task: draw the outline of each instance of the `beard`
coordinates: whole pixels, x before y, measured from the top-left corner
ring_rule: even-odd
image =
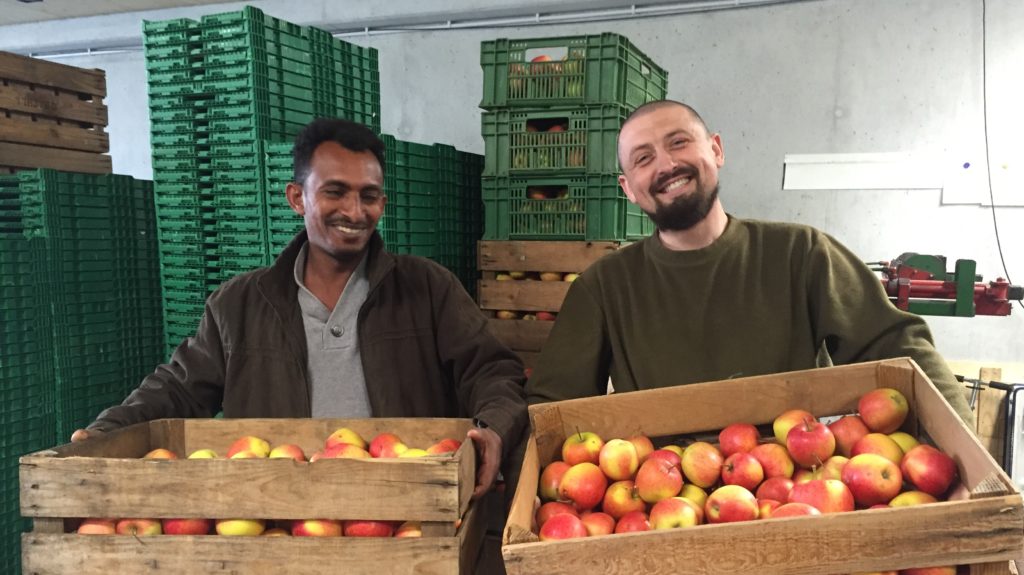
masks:
[[[654,212],[645,212],[659,230],[670,231],[687,231],[705,219],[711,210],[718,197],[719,187],[717,183],[713,189],[708,192],[700,186],[698,181],[698,186],[692,194],[677,197],[667,204],[658,201],[653,185],[651,193],[656,207]]]

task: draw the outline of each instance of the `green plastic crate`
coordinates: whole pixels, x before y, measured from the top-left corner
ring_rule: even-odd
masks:
[[[481,56],[484,78],[484,93],[480,107],[490,110],[506,107],[525,107],[606,104],[623,105],[632,109],[650,101],[666,98],[667,72],[639,50],[626,38],[617,34],[605,33],[598,35],[527,39],[503,39],[481,42]],[[545,56],[549,61],[532,61]]]
[[[617,157],[617,141],[618,133],[629,112],[624,106],[608,105],[604,106],[570,107],[525,110],[515,109],[500,110],[482,114],[482,130],[486,151],[483,175],[487,176],[534,175],[575,173],[607,174],[620,172]]]
[[[585,175],[574,177],[550,178],[484,178],[482,182],[485,211],[485,240],[511,240],[516,239],[555,240],[622,241],[644,238],[654,231],[653,222],[636,206],[628,202],[620,190],[615,175]]]

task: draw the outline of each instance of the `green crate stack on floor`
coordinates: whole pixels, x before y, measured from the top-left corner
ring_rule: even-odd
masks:
[[[438,204],[437,214],[438,236],[437,261],[455,273],[469,293],[475,296],[476,286],[476,248],[482,234],[483,205],[481,201],[480,179],[483,163],[483,156],[459,151],[449,145],[435,144],[438,174],[438,186],[437,190]]]
[[[2,475],[3,496],[0,523],[6,549],[18,550],[18,534],[25,526],[18,513],[17,457],[67,440],[72,431],[89,423],[100,411],[123,400],[162,355],[161,316],[152,184],[125,176],[65,173],[51,170],[32,170],[0,177],[0,290],[4,308],[3,337],[0,343],[0,412],[4,429]],[[2,558],[3,572],[16,572],[17,556]]]
[[[182,340],[193,335],[204,308],[205,298],[222,283],[237,274],[271,263],[280,240],[272,237],[264,166],[266,143],[290,143],[301,128],[316,117],[341,117],[362,123],[380,132],[379,72],[376,50],[347,44],[316,28],[303,27],[274,18],[248,6],[240,11],[205,16],[200,20],[183,19],[144,23],[144,42],[148,74],[154,175],[168,356]]]
[[[572,37],[484,41],[481,50],[484,84],[482,128],[486,148],[482,190],[485,211],[484,240],[551,240],[624,241],[642,238],[653,232],[653,223],[624,197],[616,182],[619,171],[616,153],[617,132],[631,110],[645,103],[666,97],[667,73],[621,35],[608,33]]]

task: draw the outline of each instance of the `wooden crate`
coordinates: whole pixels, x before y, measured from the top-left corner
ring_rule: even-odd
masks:
[[[549,335],[554,322],[517,319],[498,319],[493,316],[496,311],[503,310],[530,313],[541,311],[558,313],[569,287],[569,282],[524,280],[499,281],[495,278],[499,272],[543,272],[580,273],[598,259],[628,244],[615,242],[560,241],[480,241],[478,247],[478,269],[482,272],[477,292],[480,308],[492,317],[489,323],[492,333],[521,357],[527,367],[532,367]]]
[[[909,359],[893,360],[699,384],[530,406],[530,415],[534,429],[503,538],[503,554],[508,574],[601,572],[610,573],[642,572],[655,574],[694,573],[712,574],[755,573],[794,575],[852,573],[951,564],[972,564],[971,573],[1008,573],[1009,560],[1024,557],[1024,504],[1017,488],[956,415],[922,371]],[[958,500],[914,507],[861,511],[831,515],[700,526],[696,528],[616,535],[542,543],[529,529],[540,469],[557,457],[565,437],[579,428],[610,438],[642,433],[652,437],[709,432],[735,422],[768,423],[785,410],[799,406],[821,417],[855,412],[859,396],[877,386],[900,389],[911,403],[911,415],[902,430],[915,434],[924,433],[957,461],[965,490]]]
[[[0,163],[9,168],[47,168],[90,173],[110,173],[109,139],[105,131],[108,115],[103,99],[106,95],[105,74],[102,70],[88,70],[0,51]]]
[[[34,519],[34,531],[22,536],[23,571],[32,574],[80,573],[85,574],[163,572],[185,573],[228,572],[239,574],[294,573],[470,573],[487,521],[470,501],[475,479],[475,450],[468,440],[453,456],[403,459],[327,459],[311,464],[285,459],[154,460],[138,458],[155,447],[166,447],[181,455],[207,446],[223,454],[230,443],[243,435],[257,435],[273,444],[296,443],[312,454],[333,430],[346,425],[368,438],[386,430],[396,434],[412,446],[425,447],[445,437],[463,438],[472,422],[462,419],[364,419],[358,420],[292,419],[208,420],[160,420],[129,427],[83,443],[66,445],[20,458],[21,514]],[[67,519],[87,517],[176,517],[290,519],[320,518],[422,521],[422,539],[380,539],[283,537],[165,536],[141,537],[66,534]]]

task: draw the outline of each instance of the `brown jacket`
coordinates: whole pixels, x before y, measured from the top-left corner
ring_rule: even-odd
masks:
[[[476,417],[502,436],[505,453],[514,448],[527,423],[523,366],[517,357],[488,332],[485,318],[451,272],[428,259],[387,253],[379,234],[374,234],[369,245],[367,268],[370,284],[368,296],[358,315],[359,343],[372,414],[376,417]],[[139,422],[168,417],[210,417],[222,410],[227,418],[311,417],[306,341],[293,273],[295,259],[307,236],[302,231],[271,266],[236,276],[208,298],[196,335],[179,345],[168,364],[160,365],[121,405],[105,410],[89,428],[104,431]]]

